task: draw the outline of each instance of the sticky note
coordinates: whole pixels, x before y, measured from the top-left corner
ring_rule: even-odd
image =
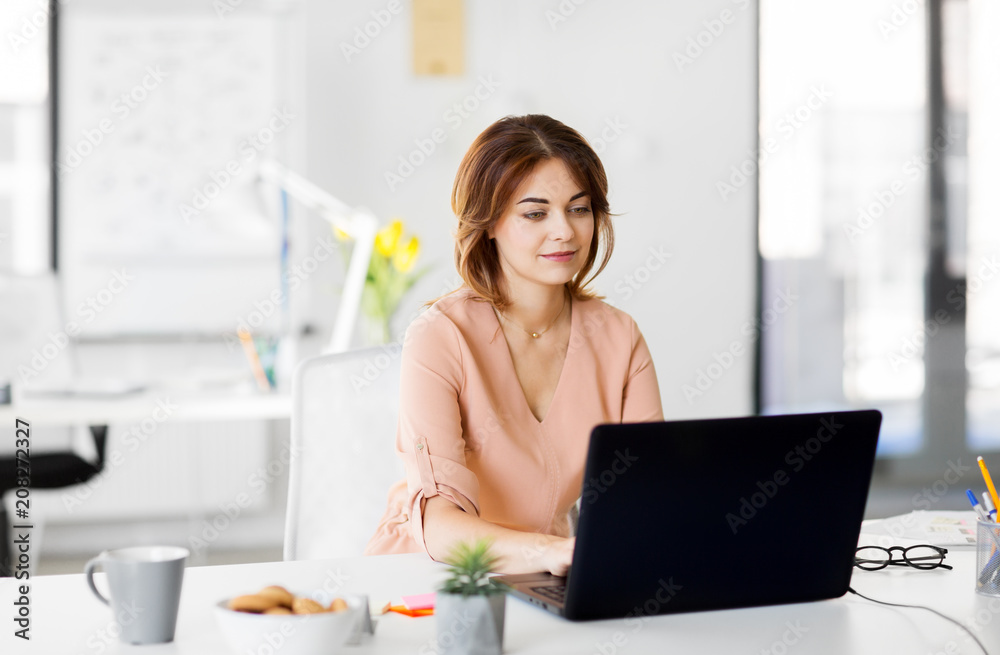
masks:
[[[393,606],[389,608],[389,611],[405,615],[411,617],[429,616],[434,614],[434,610],[432,609],[410,610],[401,605],[399,606]]]
[[[435,592],[416,595],[402,596],[403,605],[410,610],[415,610],[434,609],[436,593]]]

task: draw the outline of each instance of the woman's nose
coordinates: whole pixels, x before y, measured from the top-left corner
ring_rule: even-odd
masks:
[[[555,211],[551,213],[552,222],[550,220],[550,235],[553,240],[567,240],[573,236],[573,231],[568,217],[565,212],[559,211]]]

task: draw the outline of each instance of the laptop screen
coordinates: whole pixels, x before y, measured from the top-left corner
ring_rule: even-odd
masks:
[[[581,619],[807,601],[844,595],[848,586],[873,467],[881,413],[865,411],[597,426],[592,433],[582,492],[580,521],[572,570],[567,583],[566,617]]]

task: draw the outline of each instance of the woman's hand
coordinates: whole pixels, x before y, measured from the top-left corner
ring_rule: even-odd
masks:
[[[567,538],[537,533],[520,533],[522,543],[519,553],[521,561],[516,563],[509,561],[501,562],[503,572],[548,572],[556,576],[565,577],[572,562],[575,543],[575,537]],[[523,543],[526,537],[527,545]]]
[[[575,544],[575,537],[566,538],[556,537],[548,537],[551,541],[543,555],[543,564],[546,570],[554,575],[563,577],[567,576],[572,560]]]

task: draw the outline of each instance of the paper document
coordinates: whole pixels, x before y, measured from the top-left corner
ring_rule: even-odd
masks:
[[[975,546],[977,517],[973,511],[934,511],[919,510],[906,514],[887,518],[864,521],[862,525],[862,532],[868,535],[889,536],[944,547]]]

